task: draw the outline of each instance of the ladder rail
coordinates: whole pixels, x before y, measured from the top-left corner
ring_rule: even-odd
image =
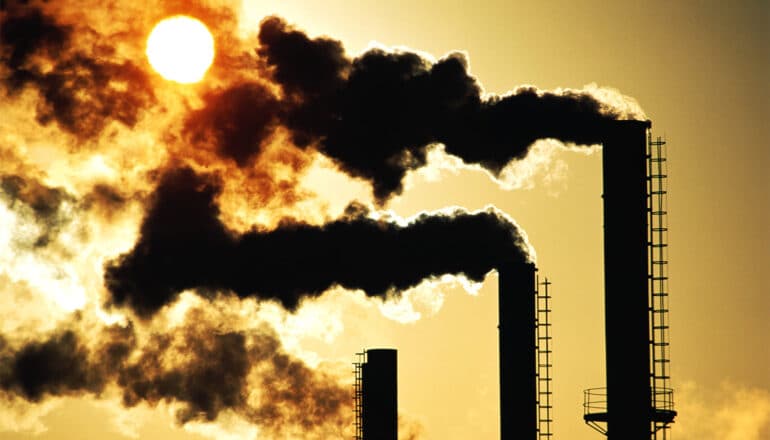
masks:
[[[669,314],[668,279],[668,233],[667,212],[668,214],[666,180],[668,176],[667,162],[665,147],[666,141],[658,137],[653,141],[651,132],[648,132],[648,177],[647,181],[648,191],[648,208],[649,286],[651,380],[652,402],[654,410],[673,411],[673,400],[670,386],[669,331],[670,327]],[[657,420],[652,421],[652,439],[657,440],[667,440],[669,433],[669,422]]]
[[[536,297],[536,351],[537,373],[537,416],[538,440],[552,439],[551,425],[553,421],[552,409],[552,382],[551,343],[552,339],[550,317],[551,309],[549,289],[550,283],[547,278],[541,284],[538,279],[535,293]],[[540,286],[544,286],[541,292]]]
[[[353,388],[354,414],[354,440],[363,440],[363,382],[362,367],[366,360],[366,351],[356,353],[356,360],[353,364],[354,382]]]

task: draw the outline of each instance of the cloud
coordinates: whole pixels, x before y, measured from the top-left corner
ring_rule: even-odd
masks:
[[[691,380],[678,387],[676,395],[676,406],[678,416],[671,430],[676,437],[685,440],[762,440],[770,437],[770,391],[737,383],[726,381],[715,387],[706,387]]]

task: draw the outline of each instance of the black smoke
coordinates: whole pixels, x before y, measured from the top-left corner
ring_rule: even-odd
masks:
[[[0,17],[0,81],[5,93],[13,97],[26,88],[37,90],[40,98],[36,110],[36,120],[43,125],[54,122],[62,129],[82,141],[95,137],[101,133],[110,121],[116,121],[130,127],[138,122],[140,111],[155,101],[148,74],[132,61],[115,59],[113,47],[106,42],[98,46],[78,45],[74,36],[76,30],[73,25],[60,23],[53,17],[47,15],[35,6],[30,6],[23,2],[11,1]],[[41,64],[38,59],[45,59],[47,63]]]
[[[106,379],[99,368],[93,368],[88,357],[88,352],[83,346],[74,332],[66,330],[52,336],[48,340],[30,342],[14,353],[8,353],[4,343],[0,341],[0,389],[12,392],[32,402],[37,402],[49,395],[65,396],[81,394],[85,392],[98,393],[105,387]]]
[[[177,423],[216,420],[222,411],[230,410],[278,437],[283,429],[299,428],[308,434],[329,426],[345,427],[349,424],[351,398],[349,388],[321,370],[314,370],[285,352],[276,333],[265,325],[249,331],[223,330],[203,310],[194,308],[188,311],[182,323],[164,332],[154,332],[139,340],[133,326],[100,328],[88,337],[75,329],[61,329],[44,339],[29,341],[13,347],[0,334],[0,400],[16,397],[32,402],[38,402],[55,397],[92,395],[99,397],[112,385],[121,393],[123,406],[130,407],[143,404],[155,406],[162,402],[178,404]]]
[[[378,296],[412,287],[427,279],[445,274],[461,274],[478,281],[504,261],[524,261],[528,259],[523,241],[515,225],[495,211],[472,213],[458,211],[448,214],[422,215],[405,226],[369,218],[364,210],[353,206],[345,217],[320,226],[286,221],[270,232],[257,231],[237,235],[220,222],[216,197],[220,190],[219,184],[210,177],[197,174],[188,168],[181,168],[168,173],[161,179],[152,204],[142,224],[140,238],[132,250],[109,263],[106,269],[106,285],[111,292],[113,304],[130,306],[141,316],[149,316],[187,289],[197,289],[201,292],[231,291],[242,297],[250,296],[277,301],[290,310],[295,309],[303,298],[318,295],[334,286],[364,290],[368,295]]]
[[[245,82],[224,89],[211,92],[202,98],[205,103],[204,107],[189,114],[185,122],[185,131],[186,139],[190,144],[212,150],[221,157],[232,159],[240,166],[252,165],[251,161],[262,151],[278,123],[279,102],[266,86],[255,82]]]
[[[523,158],[534,141],[545,137],[578,144],[600,143],[603,124],[620,117],[619,113],[607,109],[591,95],[579,92],[543,93],[533,88],[523,88],[504,96],[483,96],[481,85],[468,71],[467,61],[463,54],[453,53],[434,63],[413,52],[372,49],[355,58],[346,58],[340,42],[324,37],[312,39],[274,16],[263,21],[259,35],[260,47],[258,52],[268,65],[273,80],[280,84],[288,98],[284,118],[298,146],[312,145],[331,158],[347,173],[371,181],[376,199],[383,201],[402,190],[402,181],[407,171],[426,165],[426,149],[433,144],[444,144],[447,152],[470,164],[478,164],[497,174],[512,160]]]

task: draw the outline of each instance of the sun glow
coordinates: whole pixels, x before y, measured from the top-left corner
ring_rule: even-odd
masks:
[[[201,21],[188,16],[178,15],[161,20],[154,28],[147,39],[146,54],[152,67],[166,79],[185,84],[197,82],[201,80],[212,63],[214,56],[214,40],[207,27]]]

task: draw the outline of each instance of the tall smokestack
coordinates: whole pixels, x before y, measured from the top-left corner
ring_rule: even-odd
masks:
[[[397,387],[397,351],[393,349],[371,349],[366,351],[366,361],[362,366],[362,406],[361,411],[363,440],[398,440],[398,410]]]
[[[646,131],[652,124],[648,121],[617,121],[608,125],[603,144],[604,249],[607,410],[607,434],[609,440],[649,440],[651,417],[650,353],[648,282],[648,249],[646,147]]]
[[[535,293],[536,283],[535,276],[536,268],[533,263],[522,263],[506,262],[499,266],[499,320],[500,404],[500,438],[506,440],[515,438],[534,439],[537,434],[536,358],[535,351]]]

